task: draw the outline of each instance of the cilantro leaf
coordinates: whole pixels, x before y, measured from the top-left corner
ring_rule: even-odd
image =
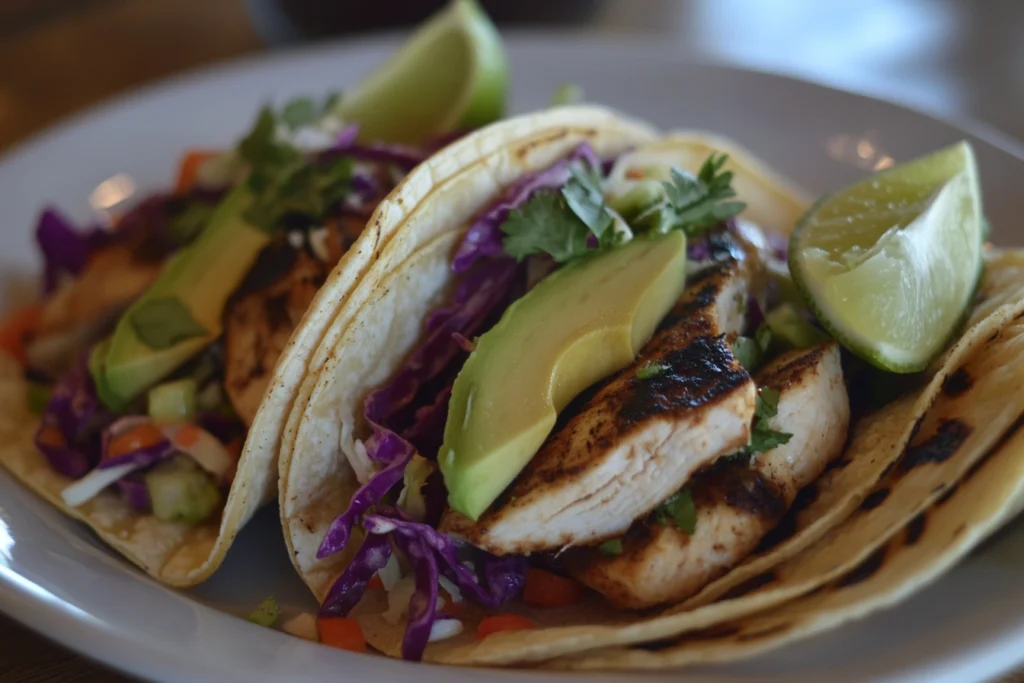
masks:
[[[635,371],[636,377],[639,379],[644,380],[652,378],[660,375],[671,368],[668,364],[656,360],[654,361],[649,361]]]
[[[549,104],[551,107],[568,105],[578,103],[583,100],[584,94],[581,87],[572,83],[564,83],[555,88],[550,97]]]
[[[320,117],[320,109],[311,97],[300,97],[292,100],[287,103],[282,107],[280,116],[283,123],[291,129],[295,130],[314,123]]]
[[[725,201],[737,195],[732,186],[733,172],[722,170],[729,155],[712,153],[702,165],[696,177],[674,167],[670,170],[671,180],[663,184],[665,191],[665,201],[644,212],[636,220],[638,226],[659,233],[679,228],[689,236],[698,235],[722,221],[741,212],[746,206],[743,202]]]
[[[505,251],[520,261],[528,255],[546,253],[561,263],[583,256],[598,248],[609,248],[619,243],[621,237],[613,228],[615,219],[605,204],[599,173],[587,165],[575,165],[569,168],[570,177],[558,192],[550,189],[541,190],[509,215],[499,227],[506,235],[503,244]]]
[[[746,446],[745,451],[751,454],[768,451],[785,444],[789,442],[792,437],[792,434],[775,430],[768,427],[763,420],[756,420],[751,432],[751,438],[750,443]]]
[[[623,551],[623,544],[621,539],[614,539],[603,542],[599,546],[599,551],[606,556],[619,556]]]
[[[654,512],[655,521],[660,524],[668,526],[674,526],[685,533],[692,535],[696,528],[697,523],[696,508],[690,491],[684,488],[663,502]]]
[[[257,198],[244,215],[246,220],[256,227],[268,232],[278,229],[284,217],[294,214],[314,223],[321,221],[327,212],[351,191],[352,160],[346,156],[323,160],[305,154],[281,134],[282,130],[301,128],[316,122],[337,99],[329,97],[322,105],[309,98],[298,98],[287,103],[279,114],[269,107],[262,108],[253,128],[238,145],[238,154],[250,167],[248,183]]]
[[[603,194],[600,185],[600,180],[595,173],[574,167],[570,171],[572,177],[560,191],[568,206],[598,240],[601,245],[605,233],[612,227],[614,220],[605,205]]]
[[[501,224],[500,229],[506,236],[503,242],[504,251],[520,261],[530,254],[549,253],[556,262],[562,263],[583,255],[588,251],[587,241],[590,231],[569,208],[563,195],[547,189],[537,193],[518,209],[511,211],[507,219]]]
[[[755,406],[755,419],[752,427],[750,442],[742,451],[751,454],[768,451],[778,446],[786,444],[792,438],[792,434],[775,430],[768,426],[768,420],[777,415],[780,396],[780,390],[768,387],[761,387],[758,391]]]
[[[165,297],[146,300],[130,314],[130,322],[139,339],[151,349],[165,349],[185,340],[209,334],[208,330],[196,322],[187,306],[178,297]]]
[[[778,404],[780,397],[780,390],[768,387],[761,387],[758,391],[755,407],[755,414],[757,418],[768,419],[777,416]]]

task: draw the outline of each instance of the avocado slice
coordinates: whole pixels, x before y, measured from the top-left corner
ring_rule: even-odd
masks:
[[[685,283],[686,239],[679,230],[656,238],[637,238],[623,246],[585,258],[552,274],[511,306],[498,323],[480,338],[454,383],[439,461],[452,508],[476,520],[528,463],[553,428],[559,411],[576,395],[595,382],[629,365],[682,293]]]
[[[211,476],[187,457],[178,456],[157,465],[142,476],[151,500],[153,514],[161,521],[193,525],[199,523],[211,516],[221,506],[223,495]]]
[[[222,332],[222,312],[229,297],[252,267],[259,253],[269,242],[270,234],[251,225],[243,216],[255,197],[246,183],[241,183],[218,206],[202,234],[170,259],[156,281],[126,312],[118,322],[103,363],[94,363],[102,376],[94,375],[97,385],[104,388],[105,403],[112,408],[127,403],[164,378],[215,340]]]

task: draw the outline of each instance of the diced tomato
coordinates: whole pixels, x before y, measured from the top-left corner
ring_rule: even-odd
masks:
[[[175,441],[182,447],[187,448],[196,444],[199,440],[201,436],[201,431],[195,424],[186,424],[178,430],[174,437]]]
[[[112,439],[105,454],[106,459],[116,458],[131,452],[154,446],[165,438],[162,432],[154,425],[150,423],[144,423]]]
[[[24,366],[28,364],[26,352],[26,345],[40,324],[42,309],[41,305],[37,304],[16,309],[0,324],[0,348],[12,356]]]
[[[528,568],[523,594],[524,601],[530,604],[547,607],[568,605],[579,601],[582,595],[582,587],[575,581],[541,569]]]
[[[357,621],[351,618],[343,617],[318,617],[317,622],[317,627],[320,640],[324,644],[344,650],[361,653],[366,651],[366,641],[361,627]]]
[[[199,169],[206,161],[220,154],[220,152],[211,150],[191,150],[185,154],[180,163],[176,186],[176,190],[178,194],[183,194],[191,190],[195,185]]]
[[[374,574],[367,584],[367,589],[375,589],[382,588],[383,584],[379,574]]]
[[[513,614],[500,614],[485,618],[480,623],[477,630],[477,639],[481,640],[495,633],[506,631],[511,631],[528,630],[534,628],[534,623],[528,618]]]
[[[37,438],[40,443],[47,446],[56,447],[63,447],[67,445],[66,441],[62,433],[57,428],[50,426],[45,426],[40,429]]]

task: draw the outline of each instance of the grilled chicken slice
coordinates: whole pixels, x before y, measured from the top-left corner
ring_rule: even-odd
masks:
[[[144,243],[135,240],[112,243],[99,249],[92,255],[82,271],[75,279],[65,283],[52,293],[43,306],[39,328],[27,351],[32,366],[55,376],[64,371],[74,360],[78,351],[86,347],[107,331],[131,302],[135,300],[157,277],[164,262],[163,255],[150,254]]]
[[[266,248],[248,277],[226,308],[224,317],[226,362],[224,385],[232,405],[247,426],[251,426],[275,365],[290,336],[333,267],[358,235],[363,226],[362,221],[347,218],[329,223],[326,231],[311,233],[310,241],[318,240],[318,246],[310,249],[296,249],[282,240]]]
[[[524,554],[586,544],[620,535],[680,487],[694,471],[743,446],[749,438],[756,393],[752,379],[732,355],[731,342],[744,322],[751,263],[735,258],[707,270],[693,283],[631,366],[604,384],[563,427],[553,434],[505,493],[476,523],[449,510],[441,528],[495,554]],[[640,379],[637,371],[650,363],[666,368],[656,376]]]
[[[688,598],[752,552],[767,532],[777,524],[793,502],[799,490],[815,480],[844,447],[849,419],[849,405],[841,368],[838,344],[830,341],[809,349],[792,351],[777,358],[756,375],[758,386],[777,388],[780,393],[777,415],[767,422],[772,429],[792,434],[788,443],[757,455],[725,458],[695,475],[688,485],[697,509],[697,523],[693,535],[652,521],[635,523],[623,540],[623,553],[607,557],[594,548],[580,549],[565,557],[568,573],[598,591],[617,607],[637,609]]]

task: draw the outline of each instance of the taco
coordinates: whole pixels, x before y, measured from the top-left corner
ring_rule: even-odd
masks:
[[[829,533],[852,515],[905,451],[942,431],[950,406],[932,408],[946,380],[1011,321],[1020,296],[1003,278],[988,305],[971,303],[982,262],[980,201],[968,191],[953,235],[963,263],[948,283],[949,305],[941,311],[939,333],[900,375],[880,371],[888,360],[832,335],[831,312],[790,277],[787,236],[794,225],[831,206],[815,205],[737,144],[705,133],[658,133],[598,108],[575,107],[570,118],[560,108],[496,124],[462,141],[507,139],[504,147],[453,174],[422,199],[334,317],[337,332],[315,352],[281,444],[281,515],[294,564],[321,603],[321,619],[354,619],[370,645],[391,656],[461,664],[513,664],[677,636],[793,600],[830,581],[836,555],[827,553]],[[988,428],[922,480],[906,476],[903,490],[867,528],[877,545],[935,500],[922,487],[954,480],[1009,427],[1015,404],[994,417],[988,403],[963,419],[991,419]],[[863,534],[844,561],[854,566],[874,549]],[[969,147],[942,152],[968,160],[956,183],[975,178]],[[757,582],[776,565],[796,567],[794,578]],[[531,134],[519,138],[508,131],[529,121]],[[406,204],[400,188],[383,203]],[[452,161],[444,149],[427,164]],[[814,564],[800,559],[821,552]]]
[[[107,211],[108,224],[78,231],[53,208],[43,212],[36,234],[45,262],[45,291],[41,302],[16,315],[8,327],[6,350],[19,359],[24,372],[7,374],[11,396],[1,461],[15,476],[62,510],[88,524],[102,539],[160,581],[181,587],[202,581],[218,567],[239,530],[261,505],[276,497],[277,455],[280,433],[308,361],[347,290],[364,275],[379,249],[391,242],[402,211],[374,212],[379,202],[400,184],[408,196],[444,177],[444,167],[408,174],[436,148],[452,139],[451,125],[481,125],[501,115],[505,66],[500,63],[488,101],[474,101],[471,118],[449,121],[413,146],[394,144],[390,139],[407,139],[409,130],[392,127],[386,140],[368,139],[357,121],[343,117],[348,101],[332,94],[321,101],[299,97],[277,109],[267,106],[234,149],[218,153],[194,152],[184,158],[176,190],[147,197],[119,216]],[[472,3],[458,2],[439,17],[446,23],[461,18],[491,33],[495,31]],[[379,86],[404,73],[387,64],[367,82]],[[93,194],[104,208],[118,188],[109,183]],[[383,105],[362,89],[358,106],[367,111]],[[387,134],[387,125],[376,119],[369,128]],[[357,241],[372,214],[368,240]],[[448,74],[442,78],[453,87],[461,85]],[[395,97],[386,87],[380,97]],[[478,152],[467,148],[465,160]]]

